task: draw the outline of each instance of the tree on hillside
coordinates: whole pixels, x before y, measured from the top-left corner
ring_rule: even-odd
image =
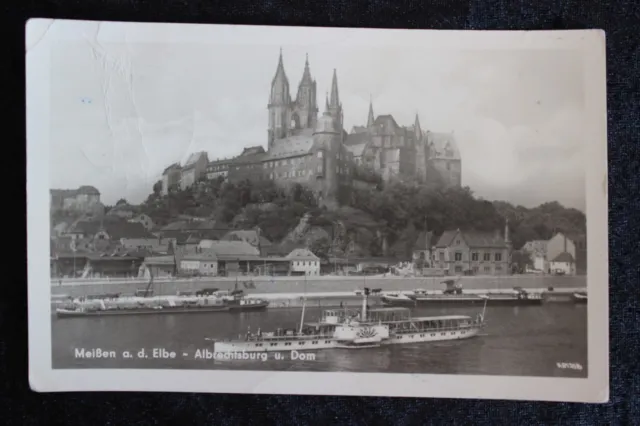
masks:
[[[329,256],[329,253],[331,249],[331,244],[329,240],[325,237],[319,239],[314,241],[311,245],[309,249],[318,257],[323,260],[328,260]]]
[[[126,199],[122,198],[120,199],[116,202],[115,206],[123,205],[127,205],[128,204]]]

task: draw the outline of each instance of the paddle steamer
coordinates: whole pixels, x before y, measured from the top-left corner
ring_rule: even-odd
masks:
[[[233,340],[220,340],[212,339],[215,353],[244,352],[269,352],[314,350],[336,348],[367,348],[393,344],[406,344],[471,338],[477,335],[484,325],[484,314],[486,307],[475,318],[459,315],[412,318],[409,308],[383,308],[368,310],[367,301],[369,289],[364,288],[362,309],[358,312],[345,309],[325,310],[317,323],[304,323],[306,301],[304,301],[299,329],[281,329],[271,332],[262,332],[252,333],[249,329],[245,335]]]

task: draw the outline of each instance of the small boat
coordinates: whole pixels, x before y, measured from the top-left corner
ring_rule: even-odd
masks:
[[[393,344],[413,344],[437,341],[465,339],[477,336],[484,325],[485,304],[482,312],[474,319],[468,316],[456,315],[412,318],[408,308],[383,308],[368,310],[367,298],[370,293],[365,287],[362,310],[356,312],[345,309],[325,310],[317,323],[304,323],[306,302],[304,298],[299,329],[278,329],[273,332],[263,332],[259,329],[257,333],[251,333],[249,329],[244,337],[240,336],[236,339],[226,340],[204,339],[214,341],[213,353],[275,352],[290,351],[303,351],[325,349],[364,349]]]
[[[576,293],[572,293],[571,297],[574,303],[579,304],[586,304],[588,301],[588,296],[586,292],[574,292]]]

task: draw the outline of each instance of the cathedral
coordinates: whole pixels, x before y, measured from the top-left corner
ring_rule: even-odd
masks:
[[[307,56],[302,76],[293,99],[285,69],[281,50],[270,90],[267,108],[268,112],[267,150],[261,145],[245,148],[242,154],[232,159],[218,160],[209,163],[205,175],[210,178],[222,176],[230,181],[253,180],[273,180],[281,184],[300,183],[312,189],[325,204],[335,203],[340,186],[370,187],[377,177],[384,181],[427,182],[448,186],[461,186],[461,159],[453,135],[422,130],[417,114],[413,126],[400,126],[391,115],[374,115],[373,106],[370,102],[366,125],[353,127],[350,132],[345,131],[343,108],[339,93],[337,73],[334,68],[330,92],[326,96],[323,114],[319,116],[316,81],[313,77]]]

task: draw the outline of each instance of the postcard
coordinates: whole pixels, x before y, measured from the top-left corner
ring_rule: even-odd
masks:
[[[39,392],[94,391],[143,391],[469,398],[591,402],[605,402],[609,399],[607,173],[605,38],[603,31],[485,32],[132,23],[33,19],[26,24],[29,351],[30,387]]]

